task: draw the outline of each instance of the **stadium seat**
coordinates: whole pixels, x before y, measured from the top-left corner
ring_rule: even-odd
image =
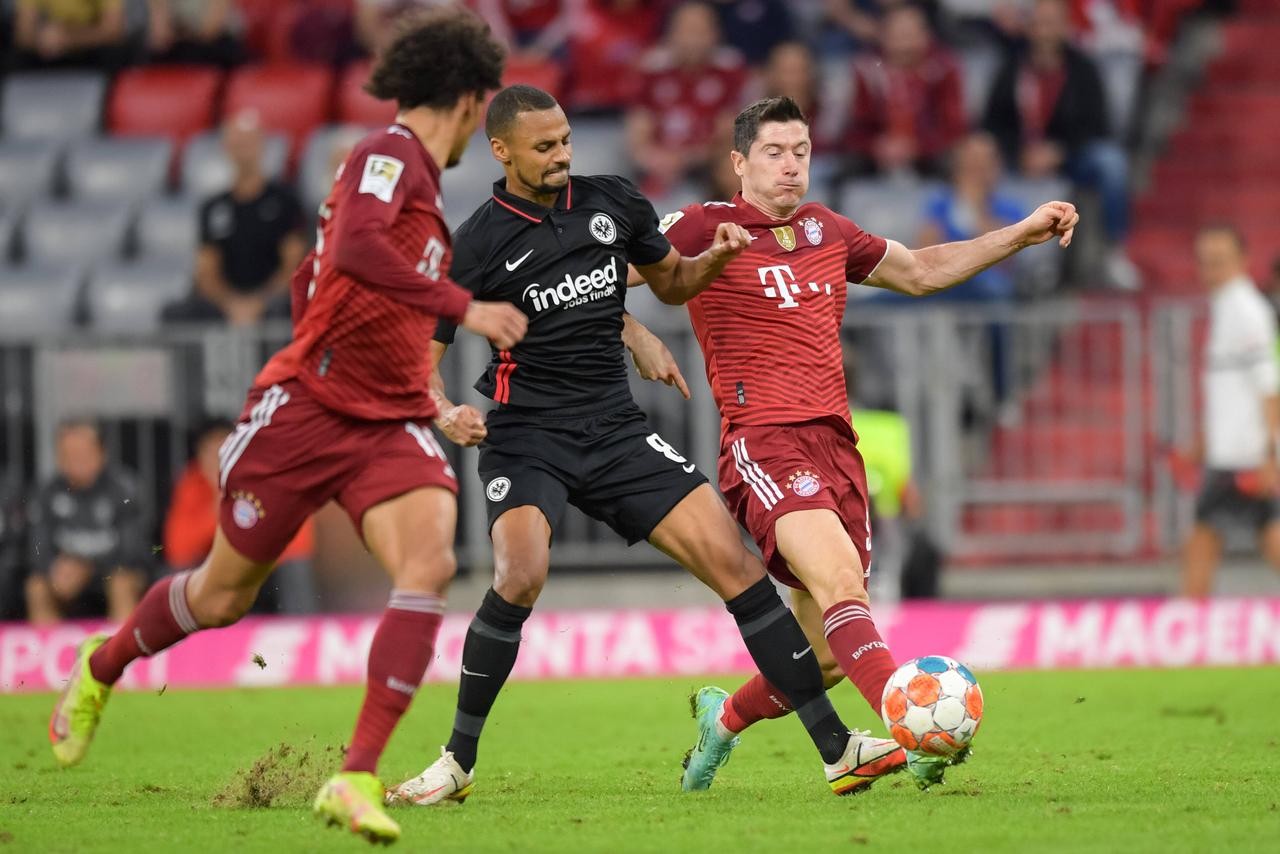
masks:
[[[396,109],[393,103],[376,99],[362,89],[369,78],[370,65],[366,60],[349,64],[342,73],[336,93],[336,120],[341,123],[370,127],[374,127],[389,124],[394,120]]]
[[[493,160],[489,143],[482,131],[473,136],[459,164],[443,173],[441,183],[446,221],[451,229],[456,228],[474,213],[479,206],[492,196],[492,183],[502,175],[501,167]]]
[[[161,311],[165,304],[183,297],[190,292],[192,275],[190,262],[183,264],[167,259],[155,260],[149,259],[135,264],[115,264],[98,268],[91,274],[86,293],[89,318],[94,328],[107,332],[151,332],[158,328]]]
[[[207,131],[191,139],[183,153],[180,172],[181,185],[186,194],[202,199],[229,189],[232,179],[232,167],[222,151],[219,131]],[[264,144],[263,166],[264,172],[269,178],[278,179],[285,174],[289,148],[288,139],[282,135],[269,135]]]
[[[309,138],[299,165],[297,184],[304,210],[309,216],[313,215],[331,190],[336,169],[334,157],[339,150],[343,150],[343,156],[366,134],[365,128],[351,125],[331,125],[316,130]]]
[[[936,189],[936,185],[901,179],[870,179],[851,182],[841,190],[839,210],[866,231],[902,242],[908,246],[915,246],[923,221],[923,208],[928,195]]]
[[[132,205],[126,202],[102,200],[63,202],[43,200],[32,204],[25,217],[22,229],[24,254],[28,263],[37,264],[74,263],[86,266],[119,258],[124,251],[132,219]]]
[[[73,197],[83,199],[116,199],[134,202],[163,193],[166,187],[174,145],[168,138],[109,138],[83,141],[73,144],[68,152],[66,172],[68,189]]]
[[[620,174],[632,178],[632,163],[627,151],[623,123],[615,119],[579,119],[572,122],[573,163],[570,171],[583,175],[606,174]]]
[[[137,67],[122,72],[113,86],[109,101],[107,123],[112,134],[134,136],[169,136],[179,151],[190,137],[213,126],[217,115],[217,97],[222,81],[222,71],[202,66],[160,66]]]
[[[147,201],[138,214],[136,229],[136,242],[139,256],[144,260],[189,264],[194,257],[198,242],[198,218],[199,200],[190,195],[154,199]]]
[[[47,72],[17,74],[7,77],[0,102],[0,119],[5,137],[12,139],[66,140],[94,135],[99,131],[107,82],[105,75],[95,72]]]
[[[71,328],[83,280],[82,269],[73,264],[57,263],[16,266],[0,267],[0,338],[30,339],[64,332]]]
[[[55,178],[60,156],[59,147],[40,140],[0,138],[0,197],[7,208],[16,210],[32,199],[53,193],[55,189]]]
[[[333,73],[325,67],[285,64],[272,64],[245,67],[232,73],[228,82],[224,105],[224,114],[229,116],[247,110],[256,111],[264,128],[289,135],[292,156],[298,155],[308,134],[329,119]]]

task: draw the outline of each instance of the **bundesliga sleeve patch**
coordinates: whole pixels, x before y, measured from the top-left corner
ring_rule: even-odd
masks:
[[[372,195],[386,203],[390,203],[396,186],[403,173],[404,165],[401,160],[386,155],[370,154],[367,158],[358,189],[359,193]]]
[[[667,230],[685,216],[684,211],[676,211],[666,215],[659,221],[658,229],[659,233],[665,234]]]

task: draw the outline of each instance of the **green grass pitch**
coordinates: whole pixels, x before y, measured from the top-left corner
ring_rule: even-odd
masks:
[[[1280,822],[1280,674],[1274,669],[989,674],[982,678],[988,710],[971,763],[951,771],[949,785],[921,794],[902,776],[881,782],[866,794],[841,800],[828,792],[811,746],[795,719],[760,723],[749,732],[710,792],[686,796],[678,790],[679,760],[693,737],[686,696],[702,679],[511,684],[500,699],[482,744],[475,795],[463,806],[397,809],[402,850],[476,852],[814,852],[828,850],[881,850],[909,854],[937,852],[1142,851],[1274,851]],[[57,770],[46,743],[50,695],[0,697],[0,851],[357,851],[367,843],[313,819],[308,804],[350,730],[361,694],[353,688],[120,693],[111,700],[97,741],[82,767]],[[455,686],[433,685],[423,688],[382,760],[383,781],[398,782],[434,759],[449,730]],[[849,725],[872,726],[876,721],[847,683],[833,694]],[[738,679],[717,680],[730,690]]]

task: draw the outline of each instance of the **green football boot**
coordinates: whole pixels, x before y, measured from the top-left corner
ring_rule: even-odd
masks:
[[[690,699],[693,716],[698,723],[699,735],[697,742],[686,755],[683,762],[684,771],[681,782],[683,791],[700,791],[709,789],[719,768],[727,763],[730,754],[740,741],[737,735],[725,740],[720,737],[716,724],[723,706],[729,695],[718,687],[708,686],[700,689]]]
[[[82,761],[94,736],[105,704],[111,693],[111,687],[95,679],[90,672],[89,657],[109,638],[104,633],[89,637],[80,645],[70,675],[54,709],[49,724],[49,736],[55,758],[62,767],[71,767]]]

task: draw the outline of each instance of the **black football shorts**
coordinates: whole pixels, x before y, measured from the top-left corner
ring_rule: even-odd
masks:
[[[1196,521],[1214,527],[1220,527],[1243,523],[1259,530],[1280,517],[1280,500],[1272,496],[1253,494],[1242,487],[1242,473],[1234,471],[1207,469],[1204,474],[1203,486],[1197,498],[1195,513]]]
[[[646,416],[630,398],[620,405],[552,411],[503,407],[487,415],[488,436],[479,449],[478,471],[485,494],[489,529],[504,512],[525,505],[537,506],[549,522],[554,536],[568,503],[604,523],[632,544],[646,539],[675,505],[707,479],[653,429]]]

